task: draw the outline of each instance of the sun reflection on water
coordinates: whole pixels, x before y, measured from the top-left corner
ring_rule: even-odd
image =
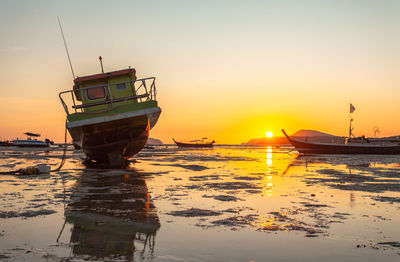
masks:
[[[272,149],[269,145],[266,150],[266,162],[267,168],[266,175],[263,180],[264,189],[263,190],[263,195],[270,197],[273,193],[273,184],[272,180],[273,180],[271,169],[272,163]]]
[[[269,145],[268,148],[266,150],[267,154],[266,155],[266,160],[267,166],[271,166],[272,164],[272,149]]]

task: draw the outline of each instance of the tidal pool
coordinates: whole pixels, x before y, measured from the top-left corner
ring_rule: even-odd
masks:
[[[132,159],[133,163],[126,170],[90,169],[82,165],[83,153],[69,149],[67,153],[68,158],[63,169],[55,173],[31,176],[0,175],[0,261],[230,261],[398,261],[400,257],[400,156],[331,156],[325,155],[301,156],[286,149],[264,148],[237,146],[217,146],[211,149],[179,149],[173,146],[144,150]],[[62,149],[32,150],[2,147],[0,151],[0,172],[43,163],[56,167],[61,160]]]

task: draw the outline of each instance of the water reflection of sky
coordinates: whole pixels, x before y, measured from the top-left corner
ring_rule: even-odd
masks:
[[[330,156],[326,155],[302,156],[287,153],[287,149],[240,147],[217,147],[205,150],[181,150],[173,147],[141,151],[129,170],[86,170],[81,163],[82,153],[69,151],[69,158],[64,169],[60,173],[36,177],[0,176],[0,183],[0,254],[7,256],[12,260],[47,259],[57,261],[67,257],[115,260],[170,261],[182,260],[201,261],[245,261],[249,260],[264,261],[266,257],[303,261],[314,260],[333,261],[355,259],[369,261],[397,259],[400,251],[396,244],[400,239],[400,169],[398,156]],[[45,162],[57,165],[61,152],[57,151],[44,153],[3,149],[0,153],[0,170],[6,170]]]

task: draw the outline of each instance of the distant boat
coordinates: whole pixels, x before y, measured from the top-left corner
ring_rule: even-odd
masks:
[[[318,143],[314,143],[303,141],[296,139],[292,138],[282,129],[283,133],[291,144],[295,147],[298,152],[304,154],[383,154],[387,155],[394,154],[400,154],[400,143],[390,145],[386,145],[374,143],[372,143],[367,139],[362,137],[357,139],[353,138],[349,139],[346,144],[338,144]]]
[[[23,133],[27,136],[27,139],[23,140],[17,139],[12,141],[12,145],[14,146],[23,147],[49,147],[49,146],[54,143],[48,139],[45,139],[45,141],[39,140],[38,139],[32,137],[40,137],[40,134],[30,133],[32,132],[25,132],[27,133]]]
[[[206,142],[207,137],[200,140],[195,140],[188,142],[179,142],[172,138],[175,144],[179,147],[213,147],[213,145],[215,142],[214,140],[210,142]]]

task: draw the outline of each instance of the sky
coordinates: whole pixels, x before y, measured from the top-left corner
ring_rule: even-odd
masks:
[[[354,118],[355,134],[372,136],[374,127],[379,127],[382,136],[399,135],[400,89],[400,1],[337,0],[333,1],[316,0],[312,1],[235,1],[213,0],[192,1],[188,0],[106,1],[41,1],[0,0],[0,139],[22,138],[25,131],[37,132],[58,142],[63,141],[66,116],[58,97],[58,93],[72,88],[73,80],[57,20],[59,15],[64,31],[75,74],[82,76],[101,72],[97,56],[102,55],[105,71],[113,71],[131,66],[136,69],[138,78],[155,76],[159,103],[162,113],[157,124],[151,131],[151,137],[160,139],[165,143],[172,143],[171,138],[186,140],[208,137],[220,143],[241,143],[253,138],[262,138],[268,130],[279,136],[282,127],[290,134],[300,129],[312,129],[336,135],[347,135],[349,122],[349,102],[355,106]]]

